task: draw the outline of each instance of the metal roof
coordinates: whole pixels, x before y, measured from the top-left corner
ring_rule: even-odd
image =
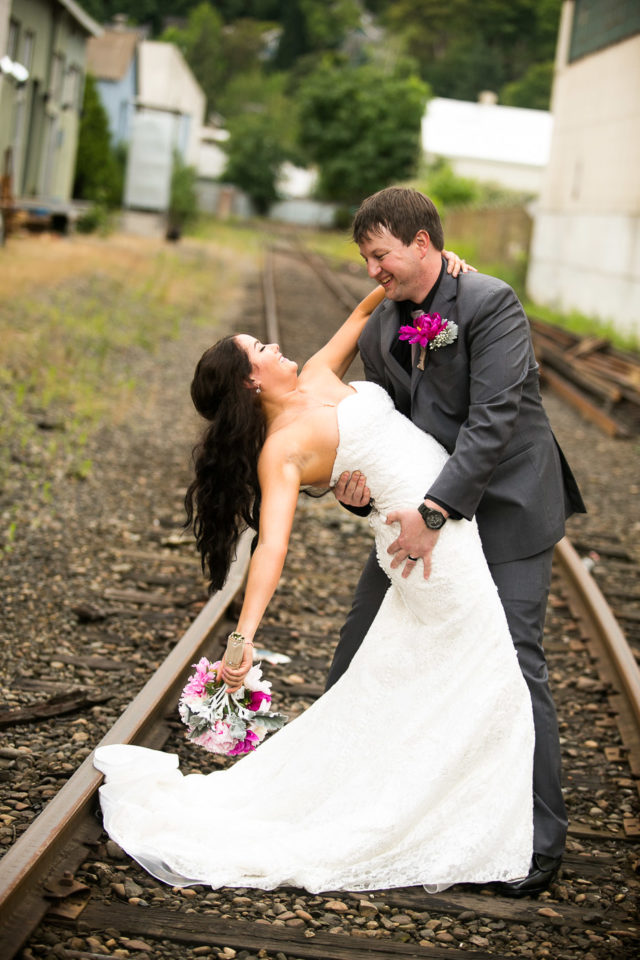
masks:
[[[108,30],[99,37],[93,37],[88,40],[87,47],[87,68],[97,79],[116,82],[121,80],[126,74],[135,55],[136,48],[139,40],[139,35],[136,31]]]
[[[95,37],[99,37],[103,31],[101,26],[83,10],[81,6],[72,0],[57,0],[71,15],[74,19],[84,27],[86,31]]]
[[[422,145],[426,153],[452,158],[470,158],[544,167],[548,162],[553,121],[551,112],[486,103],[469,102],[443,98],[433,98],[428,104],[422,123]]]

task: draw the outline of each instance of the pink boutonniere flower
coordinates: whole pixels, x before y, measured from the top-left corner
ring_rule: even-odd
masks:
[[[414,325],[404,325],[399,328],[399,340],[408,341],[412,344],[420,344],[420,356],[417,368],[424,371],[424,363],[427,349],[433,349],[453,343],[457,337],[458,329],[455,323],[442,318],[439,313],[427,314],[423,313],[414,319]]]

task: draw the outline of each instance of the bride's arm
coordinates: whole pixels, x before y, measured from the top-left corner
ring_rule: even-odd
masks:
[[[329,368],[341,379],[357,355],[357,342],[372,312],[384,298],[384,287],[378,286],[360,302],[327,344],[311,357],[305,364],[301,372],[307,373],[316,368]],[[460,272],[477,272],[475,267],[470,266],[454,252],[443,249],[442,253],[447,263],[447,272],[457,277]]]
[[[306,362],[301,372],[307,373],[316,368],[330,368],[340,379],[346,373],[357,353],[357,341],[367,321],[374,310],[384,298],[384,290],[383,286],[378,286],[361,301],[338,330],[325,345]]]
[[[232,693],[240,687],[253,661],[253,639],[270,600],[276,589],[284,565],[300,487],[300,469],[286,453],[282,444],[269,444],[261,454],[258,466],[259,479],[262,497],[261,502],[258,544],[251,559],[243,603],[236,630],[250,642],[246,644],[242,663],[234,670],[223,664],[223,677]]]

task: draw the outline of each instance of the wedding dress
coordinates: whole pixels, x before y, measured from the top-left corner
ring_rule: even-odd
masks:
[[[344,676],[305,712],[229,768],[206,775],[179,773],[177,756],[134,746],[112,745],[97,749],[94,762],[107,780],[100,790],[105,827],[111,837],[148,871],[168,883],[271,889],[286,883],[316,892],[339,889],[366,890],[421,884],[435,890],[457,883],[512,879],[527,874],[532,850],[532,777],[533,731],[531,705],[497,593],[484,560],[475,522],[447,522],[434,549],[431,577],[425,582],[420,562],[406,580],[390,567],[387,550],[399,527],[384,524],[388,510],[417,505],[447,457],[443,448],[396,411],[384,389],[363,381],[338,405],[339,443],[334,468],[334,483],[343,470],[363,470],[376,505],[371,516],[379,562],[393,581],[374,623]]]

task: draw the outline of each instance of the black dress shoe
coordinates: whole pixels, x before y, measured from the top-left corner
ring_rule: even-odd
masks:
[[[532,859],[530,868],[527,876],[516,880],[504,882],[496,882],[490,885],[493,890],[500,895],[515,898],[530,896],[536,896],[547,889],[556,877],[561,864],[561,858],[554,858],[534,853]]]

